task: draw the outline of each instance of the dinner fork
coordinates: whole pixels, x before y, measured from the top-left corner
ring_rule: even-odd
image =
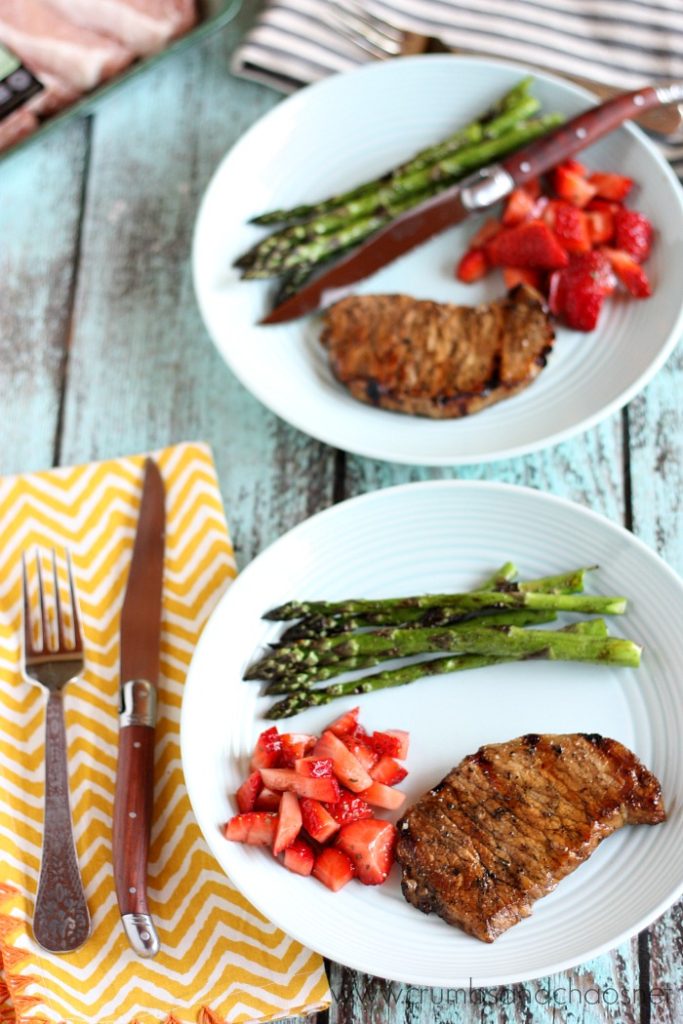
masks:
[[[435,50],[468,56],[488,57],[492,55],[473,49],[445,46],[438,41],[399,29],[382,18],[369,12],[360,0],[329,0],[327,9],[329,19],[335,23],[335,27],[365,53],[377,59],[384,59],[428,51],[433,45]],[[634,119],[642,127],[665,142],[673,144],[683,139],[683,104],[672,104],[665,106],[659,106],[643,113]],[[590,90],[603,100],[612,98],[623,90],[595,79],[539,66],[538,71],[546,71]]]
[[[338,31],[365,53],[377,59],[384,59],[424,50],[428,43],[427,38],[403,31],[378,16],[371,14],[359,0],[328,0],[326,15],[329,22],[333,24]]]
[[[47,951],[58,953],[69,952],[81,946],[90,933],[90,919],[78,865],[71,819],[66,754],[66,737],[63,708],[63,692],[68,683],[76,680],[84,668],[83,645],[71,559],[67,552],[68,587],[71,607],[72,637],[68,637],[60,595],[55,549],[51,557],[55,628],[51,644],[50,625],[40,552],[36,551],[35,559],[38,593],[36,631],[32,620],[26,554],[22,554],[23,630],[24,665],[26,677],[42,686],[48,693],[45,724],[45,791],[42,859],[34,913],[33,930],[36,942]]]

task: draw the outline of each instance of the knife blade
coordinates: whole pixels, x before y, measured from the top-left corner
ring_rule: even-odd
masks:
[[[286,322],[336,302],[351,291],[353,285],[442,231],[458,224],[471,214],[482,211],[504,198],[514,189],[537,177],[616,128],[625,120],[653,107],[683,101],[683,83],[673,83],[663,86],[650,86],[617,96],[584,112],[500,162],[480,170],[398,217],[328,269],[323,271],[267,314],[260,322],[265,325]]]
[[[147,902],[147,866],[152,814],[154,775],[154,746],[160,653],[161,612],[165,539],[165,490],[158,467],[150,457],[145,460],[141,502],[131,562],[122,609],[120,628],[120,696],[118,760],[114,802],[113,853],[115,887],[124,930],[133,949],[142,957],[154,957],[159,950],[159,941]]]

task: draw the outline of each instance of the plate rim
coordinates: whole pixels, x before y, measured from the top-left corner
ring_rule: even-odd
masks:
[[[312,520],[319,521],[323,517],[331,519],[352,505],[369,504],[406,491],[474,490],[520,495],[532,500],[557,506],[598,524],[634,546],[664,572],[683,594],[683,578],[648,544],[621,524],[594,510],[568,498],[525,485],[493,480],[440,480],[405,482],[353,496],[319,511],[300,522],[268,544],[233,580],[209,616],[192,656],[183,689],[180,719],[180,737],[181,759],[188,795],[194,816],[204,839],[221,870],[250,903],[271,922],[306,947],[353,970],[368,973],[367,964],[353,958],[353,953],[340,962],[336,951],[331,957],[324,944],[312,946],[308,936],[291,927],[291,921],[283,924],[278,915],[273,916],[265,892],[263,899],[246,895],[225,868],[221,856],[220,833],[203,827],[194,794],[193,773],[190,769],[188,711],[188,684],[194,677],[192,671],[199,649],[203,646],[205,631],[210,622],[220,617],[222,608],[230,602],[234,586],[258,562],[265,559],[276,546],[305,530]],[[486,988],[528,982],[566,971],[603,955],[647,928],[673,905],[683,894],[683,872],[677,886],[650,911],[612,938],[590,949],[579,957],[571,956],[548,965],[543,974],[538,974],[536,969],[477,977],[445,977],[437,974],[430,976],[401,971],[376,975],[392,981],[418,986]]]
[[[556,446],[591,429],[623,408],[646,387],[668,359],[683,334],[683,299],[669,334],[656,356],[635,380],[601,408],[570,426],[535,440],[481,453],[420,454],[418,462],[412,453],[387,453],[386,446],[378,446],[359,440],[350,447],[322,424],[312,428],[298,417],[296,409],[283,408],[284,403],[272,403],[264,389],[246,380],[215,338],[210,323],[208,295],[200,273],[200,238],[224,165],[243,144],[248,145],[252,136],[263,131],[284,107],[291,110],[307,103],[313,90],[317,96],[348,78],[382,74],[382,69],[398,64],[370,62],[345,72],[328,76],[288,96],[256,120],[233,144],[220,159],[203,193],[194,222],[191,255],[193,288],[204,327],[222,360],[241,385],[266,408],[291,426],[318,441],[362,457],[403,465],[438,466],[469,466],[518,457]],[[401,65],[450,64],[470,65],[479,68],[503,68],[532,76],[536,80],[557,85],[595,106],[600,98],[586,88],[553,73],[510,60],[454,54],[419,54],[401,57]],[[658,148],[636,124],[628,120],[620,127],[639,142],[674,188],[679,216],[683,222],[683,194],[673,169]]]

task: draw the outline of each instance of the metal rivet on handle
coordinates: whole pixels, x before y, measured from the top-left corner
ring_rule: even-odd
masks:
[[[635,106],[641,106],[644,104],[645,100],[642,94],[638,94],[633,98],[633,102]]]
[[[520,163],[520,170],[525,173],[529,172],[531,170],[531,166],[529,162],[528,161],[524,161]]]
[[[587,134],[587,130],[583,127],[578,127],[575,132],[576,137],[581,139],[586,138]]]

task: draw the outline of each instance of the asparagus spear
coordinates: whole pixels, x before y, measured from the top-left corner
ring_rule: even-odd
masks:
[[[519,590],[510,592],[496,591],[480,591],[445,594],[432,594],[394,598],[366,599],[353,599],[338,601],[292,601],[267,611],[263,617],[269,620],[289,620],[311,614],[329,615],[382,613],[397,609],[425,609],[441,607],[463,612],[479,612],[489,609],[501,610],[516,608],[523,608],[596,614],[623,614],[627,603],[626,598],[618,596],[607,596],[566,593],[546,593],[533,590],[528,592]]]
[[[506,613],[495,610],[472,613],[462,613],[447,607],[436,607],[425,610],[412,608],[396,609],[385,612],[370,612],[364,615],[344,615],[327,617],[319,615],[307,616],[285,631],[279,641],[271,645],[275,649],[300,640],[309,640],[350,633],[362,628],[402,625],[419,626],[468,626],[476,622],[483,624],[509,623],[514,624],[526,624],[551,621],[555,616],[553,612],[548,619],[544,611],[523,610]],[[515,616],[521,617],[516,622]]]
[[[378,654],[355,656],[327,665],[301,666],[297,664],[293,671],[286,661],[281,673],[265,676],[251,673],[260,673],[264,658],[250,668],[245,675],[244,679],[265,678],[272,680],[266,691],[268,693],[282,693],[311,686],[315,683],[346,671],[369,667],[394,657],[393,653],[385,654]],[[483,616],[450,626],[454,631],[467,631],[474,625],[538,625],[554,621],[556,617],[554,612],[540,612],[521,610],[504,613],[494,616]],[[267,659],[276,660],[277,652],[282,648],[275,647],[275,654],[268,655]],[[358,664],[358,660],[363,660],[365,664]]]
[[[502,663],[513,660],[523,660],[523,656],[510,658],[477,654],[465,654],[420,662],[392,670],[388,670],[356,680],[335,684],[321,689],[296,692],[271,707],[264,717],[273,720],[293,716],[310,707],[324,705],[339,697],[359,695],[387,688],[406,685],[420,678],[443,674],[448,674]],[[603,620],[598,619],[574,624],[558,632],[598,637],[606,637],[607,629]]]
[[[383,656],[387,659],[429,653],[479,654],[505,657],[516,656],[536,656],[556,660],[588,661],[635,667],[639,664],[641,647],[632,641],[614,637],[600,638],[576,636],[558,631],[527,630],[514,626],[475,626],[460,630],[452,627],[437,628],[387,629],[358,635],[327,638],[317,642],[314,646],[305,646],[306,642],[268,654],[250,670],[256,678],[270,679],[283,676],[298,666],[328,665],[359,656]]]
[[[526,77],[519,82],[496,104],[478,119],[457,130],[441,142],[423,149],[408,161],[389,171],[381,177],[364,183],[341,195],[331,197],[316,204],[302,205],[289,209],[269,211],[252,219],[253,224],[268,225],[306,218],[325,213],[347,202],[366,194],[397,175],[423,169],[437,160],[461,147],[481,140],[494,121],[501,116],[517,109],[522,102],[528,98],[528,91],[532,81],[531,77]]]
[[[503,585],[512,581],[518,572],[516,565],[508,560],[498,569],[492,574],[484,580],[482,584],[476,589],[481,590],[493,590],[497,589]]]
[[[479,152],[485,143],[503,139],[526,123],[539,109],[540,103],[532,97],[525,97],[513,111],[507,111],[490,124],[488,129],[468,145],[445,149],[436,161],[431,163],[410,165],[400,173],[396,172],[385,183],[378,183],[376,188],[351,197],[310,219],[270,235],[262,244],[260,251],[263,256],[271,252],[291,248],[292,243],[304,241],[342,229],[349,221],[368,216],[378,210],[392,212],[405,196],[421,194],[434,182],[445,180],[455,180],[480,162]]]
[[[468,172],[492,162],[545,133],[564,119],[558,114],[551,114],[521,123],[497,139],[485,140],[446,157],[433,166],[416,172],[402,180],[399,190],[388,185],[382,192],[381,196],[361,197],[331,215],[332,221],[325,221],[325,229],[330,231],[302,242],[291,235],[288,229],[275,240],[273,235],[262,244],[264,251],[263,258],[253,249],[254,260],[242,276],[249,279],[278,275],[303,263],[316,264],[337,254],[341,248],[356,245],[404,212],[465,176]]]
[[[408,607],[379,612],[369,612],[365,614],[345,613],[334,615],[315,614],[306,615],[282,634],[280,643],[351,632],[357,628],[414,623],[420,625],[451,625],[463,620],[472,619],[474,613],[456,613],[446,605],[425,610]],[[590,570],[582,568],[559,574],[528,581],[511,582],[517,570],[512,563],[507,563],[480,586],[480,590],[498,589],[509,592],[572,593],[583,590],[585,573]],[[497,613],[493,610],[486,613],[489,617]]]

